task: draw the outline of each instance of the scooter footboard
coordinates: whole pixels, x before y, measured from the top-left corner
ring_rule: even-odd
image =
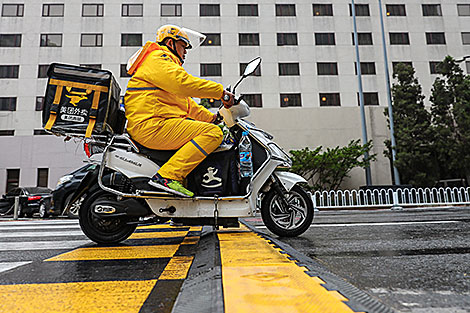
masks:
[[[252,216],[253,211],[250,207],[248,199],[224,200],[215,201],[214,199],[197,199],[180,199],[176,200],[158,199],[153,199],[149,198],[145,199],[153,212],[160,217],[177,218],[193,218],[214,217],[217,210],[217,216],[221,218],[226,217],[247,217]]]

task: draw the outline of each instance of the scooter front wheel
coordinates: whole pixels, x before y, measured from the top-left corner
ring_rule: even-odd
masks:
[[[313,204],[311,198],[308,194],[302,187],[295,185],[288,193],[284,194],[288,206],[286,207],[278,193],[272,189],[265,196],[261,204],[261,215],[264,223],[269,230],[280,237],[294,237],[300,235],[306,231],[312,222],[314,214]]]
[[[116,201],[116,196],[102,190],[99,190],[87,196],[79,210],[79,221],[81,229],[89,239],[101,244],[111,244],[118,243],[128,238],[135,230],[137,226],[136,224],[128,224],[129,218],[124,216],[102,218],[94,213],[95,205],[100,202],[102,203],[107,200]]]

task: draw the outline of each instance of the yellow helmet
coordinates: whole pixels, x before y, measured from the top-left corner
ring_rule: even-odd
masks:
[[[192,47],[189,38],[187,34],[181,27],[173,25],[162,25],[157,31],[156,43],[161,43],[167,38],[171,38],[175,40],[180,40],[184,41],[187,45],[186,49],[191,49]]]

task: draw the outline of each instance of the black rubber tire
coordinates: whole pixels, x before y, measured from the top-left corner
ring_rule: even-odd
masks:
[[[310,226],[314,216],[314,212],[312,200],[308,193],[303,188],[296,184],[286,196],[288,198],[294,196],[301,198],[306,208],[306,212],[305,216],[298,225],[291,229],[283,227],[273,219],[272,215],[274,208],[274,202],[279,200],[278,194],[272,189],[266,194],[261,204],[261,216],[266,227],[275,234],[281,237],[293,237],[298,236],[305,232]]]
[[[114,244],[125,240],[134,232],[137,226],[136,224],[129,225],[127,224],[128,218],[124,217],[118,217],[102,219],[93,214],[92,211],[94,204],[97,200],[103,200],[103,198],[116,199],[116,196],[102,190],[97,191],[89,194],[85,199],[79,210],[79,222],[82,230],[88,238],[97,243],[102,244]]]
[[[19,204],[18,209],[18,218],[22,218],[24,215],[21,204]],[[13,207],[14,209],[14,206]]]

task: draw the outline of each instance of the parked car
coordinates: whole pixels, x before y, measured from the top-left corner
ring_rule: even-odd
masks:
[[[19,197],[18,217],[26,216],[27,217],[32,217],[34,213],[39,213],[40,217],[47,217],[46,213],[51,206],[51,189],[43,187],[18,187],[11,190],[0,199],[0,214],[14,214],[15,197]]]
[[[77,200],[67,212],[64,211],[71,199],[73,194],[78,187],[81,181],[88,172],[96,168],[97,164],[87,164],[67,175],[63,176],[60,178],[54,191],[52,191],[52,206],[51,211],[55,214],[60,214],[67,215],[70,217],[77,218],[82,199]]]

